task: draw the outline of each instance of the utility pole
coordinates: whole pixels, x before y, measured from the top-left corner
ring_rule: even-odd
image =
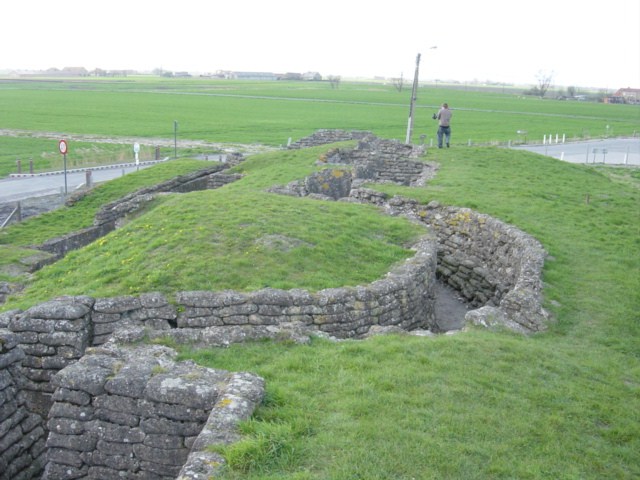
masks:
[[[416,59],[416,64],[413,85],[411,97],[410,102],[410,106],[406,139],[405,143],[410,145],[413,128],[414,118],[414,108],[415,102],[417,98],[417,93],[419,73],[419,66],[421,55],[422,54],[418,53]]]

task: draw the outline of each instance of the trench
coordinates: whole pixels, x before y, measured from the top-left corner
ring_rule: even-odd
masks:
[[[406,199],[383,199],[379,193],[365,189],[352,189],[351,179],[346,175],[335,176],[329,175],[330,179],[342,179],[339,181],[349,181],[348,185],[337,184],[337,190],[346,191],[348,196],[355,193],[353,200],[377,204],[393,214],[407,214],[424,222],[430,226],[429,221],[433,221],[434,230],[439,231],[439,241],[440,250],[437,255],[441,278],[435,277],[430,295],[420,290],[422,300],[430,297],[433,313],[430,328],[435,334],[461,329],[466,323],[465,316],[477,305],[484,305],[491,309],[490,316],[494,316],[499,309],[493,305],[501,306],[504,299],[510,314],[531,331],[536,331],[542,328],[542,323],[546,318],[543,311],[539,308],[537,294],[539,290],[539,273],[543,259],[544,253],[535,242],[506,225],[481,216],[477,217],[473,212],[455,209],[449,212],[438,206],[419,206]],[[42,375],[36,360],[49,361],[39,352],[40,347],[50,349],[60,344],[61,336],[76,338],[78,332],[66,332],[56,331],[59,324],[71,329],[76,323],[91,322],[83,325],[92,341],[96,341],[96,323],[112,323],[108,319],[112,316],[125,319],[146,309],[153,311],[153,315],[160,315],[157,319],[165,318],[162,313],[167,305],[149,294],[144,300],[138,299],[136,305],[129,304],[133,299],[120,299],[124,304],[118,312],[104,309],[113,309],[117,302],[113,299],[101,299],[101,308],[96,318],[83,312],[79,318],[60,322],[53,320],[60,317],[45,317],[44,321],[37,315],[35,326],[39,329],[48,328],[51,323],[51,330],[28,332],[25,325],[14,321],[15,331],[4,330],[5,338],[0,338],[0,354],[6,353],[5,359],[0,355],[0,363],[11,364],[14,371],[19,374],[18,365],[23,363],[24,355],[20,350],[24,347],[28,351],[27,355],[33,364],[27,367],[31,375]],[[7,448],[7,464],[19,472],[24,480],[38,478],[44,466],[45,453],[46,425],[47,411],[40,411],[40,416],[42,424],[38,424],[36,413],[23,417],[16,413],[11,413],[10,429],[7,435],[0,435],[0,443],[8,444],[15,439],[14,447]],[[204,306],[214,308],[220,299],[210,292],[200,297],[184,292],[183,300],[178,301],[195,314]],[[4,407],[21,407],[24,411],[37,412],[37,405],[31,404],[22,396],[18,401],[22,402],[19,406],[15,399],[0,406],[0,428],[4,425],[2,416]],[[491,254],[481,255],[483,249],[475,249],[484,242],[491,244],[495,239],[504,237],[502,244],[491,246]],[[67,457],[69,448],[54,451],[52,455],[58,455],[62,465],[78,460]],[[486,275],[492,267],[498,277],[503,276],[508,271],[514,271],[517,278],[492,278],[492,275],[478,279],[472,275]],[[51,346],[43,346],[34,342],[21,345],[28,340],[30,335],[46,338]],[[4,451],[0,451],[0,480],[14,480],[14,476],[6,477],[7,470],[3,471]],[[288,193],[307,194],[314,192],[303,192],[305,185],[296,184],[289,186]],[[511,262],[508,269],[501,269],[502,265],[489,265],[495,258]],[[521,289],[517,295],[508,296],[519,284],[526,285],[524,296]],[[249,325],[262,333],[272,325],[267,323],[263,325]],[[229,176],[218,180],[222,183],[210,186],[204,188],[217,188],[220,184],[237,179]],[[247,304],[259,299],[264,302],[265,298],[256,293],[256,297],[247,297]],[[462,253],[466,251],[475,255],[458,258],[452,253]],[[52,476],[48,478],[78,478],[66,475],[61,469],[59,477]],[[78,345],[78,363],[85,361],[80,351],[82,346]],[[0,390],[13,391],[16,387],[8,384],[7,389],[0,384]],[[246,314],[240,306],[235,319]],[[186,331],[192,326],[206,327],[206,325],[184,324]],[[69,393],[75,384],[71,384],[68,388],[58,390]],[[179,189],[169,189],[164,191],[185,191],[182,184]],[[204,321],[196,316],[190,319],[197,323]],[[171,324],[172,331],[178,334],[180,329]],[[105,216],[108,221],[116,223],[117,219]],[[461,285],[461,292],[449,285]],[[484,288],[477,287],[485,280],[488,282]],[[440,259],[448,261],[447,266],[441,265]],[[72,361],[59,355],[63,359],[73,366]],[[471,262],[471,257],[485,259]],[[211,305],[201,305],[201,303],[211,300]],[[201,182],[194,180],[195,184],[201,189]],[[234,329],[236,323],[224,326]],[[0,377],[0,381],[8,382],[10,379]],[[142,456],[149,452],[145,449],[141,449]],[[247,339],[244,333],[237,338]],[[61,250],[65,253],[69,249],[65,246]],[[132,208],[136,206],[137,202],[131,201]],[[355,326],[354,335],[360,333]],[[526,258],[534,253],[533,260]],[[30,380],[47,380],[34,377]],[[53,370],[43,371],[52,375]],[[275,300],[281,297],[281,293],[276,295]],[[169,330],[158,330],[163,334]],[[105,331],[103,335],[107,336],[111,334]],[[324,186],[325,182],[316,182]],[[459,265],[459,271],[453,271]],[[31,470],[27,464],[31,461]],[[436,259],[436,254],[429,258]],[[16,445],[22,450],[15,450]],[[524,298],[522,304],[517,303]],[[476,263],[481,262],[482,268]],[[265,302],[272,305],[277,303]],[[172,318],[176,318],[173,311]],[[63,452],[66,456],[60,457]],[[310,182],[306,186],[314,184]]]
[[[435,303],[434,307],[435,319],[435,330],[439,333],[462,329],[465,324],[465,315],[471,309],[458,292],[454,289],[446,284],[441,280],[437,280],[435,284]]]

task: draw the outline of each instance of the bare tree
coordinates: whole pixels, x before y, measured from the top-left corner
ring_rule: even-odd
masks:
[[[549,72],[539,71],[536,76],[538,83],[537,87],[535,87],[537,93],[540,97],[544,97],[546,93],[551,85],[552,79],[553,81],[554,72]]]
[[[402,75],[398,78],[393,78],[391,79],[393,84],[397,91],[401,93],[402,92],[404,83],[403,74],[400,74]]]
[[[332,89],[338,89],[342,77],[338,76],[331,75],[327,77],[329,81]]]

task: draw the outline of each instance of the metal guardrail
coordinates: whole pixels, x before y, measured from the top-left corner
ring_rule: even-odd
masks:
[[[0,228],[4,228],[13,218],[13,217],[17,215],[19,222],[21,219],[21,202],[17,202],[17,204],[13,211],[10,213],[8,217],[4,220],[0,226]]]

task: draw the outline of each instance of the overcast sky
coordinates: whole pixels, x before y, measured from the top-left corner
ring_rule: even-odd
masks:
[[[420,80],[490,81],[534,85],[539,72],[552,73],[555,85],[616,89],[620,87],[640,88],[640,0],[609,0],[605,2],[587,2],[583,0],[537,0],[527,1],[481,0],[422,1],[412,0],[321,0],[310,2],[303,0],[108,0],[4,0],[0,9],[3,21],[0,30],[0,70],[60,68],[79,65],[86,68],[152,70],[156,68],[197,73],[225,70],[283,72],[317,71],[323,75],[340,75],[344,78],[381,76],[413,78],[416,56],[421,53]]]

